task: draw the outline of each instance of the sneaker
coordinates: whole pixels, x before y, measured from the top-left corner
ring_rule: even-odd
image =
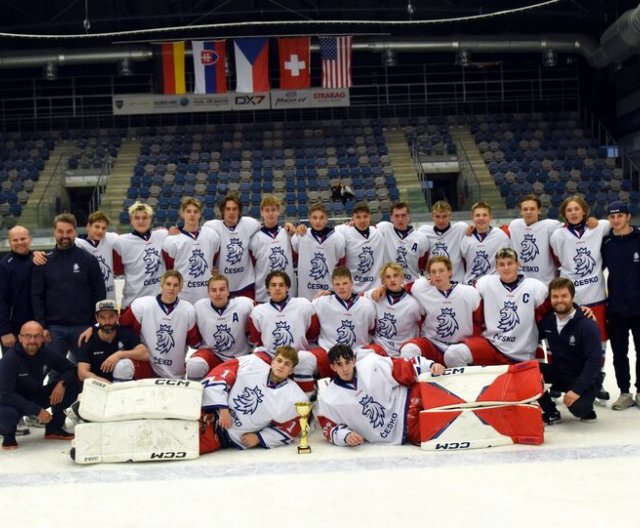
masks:
[[[560,411],[556,410],[550,413],[544,413],[542,414],[542,418],[545,424],[550,425],[552,425],[561,421],[561,416]]]
[[[596,396],[598,400],[603,401],[607,401],[610,399],[610,395],[609,392],[604,389],[600,389],[600,390]]]
[[[622,410],[636,405],[636,402],[633,397],[630,393],[621,393],[619,397],[612,405],[612,410]]]
[[[18,436],[25,436],[30,434],[30,429],[25,422],[25,418],[22,418],[18,423],[16,427],[15,435]]]
[[[36,416],[30,415],[32,416],[28,416],[24,417],[24,421],[27,426],[34,428],[44,428],[45,424],[41,423]]]
[[[640,393],[637,393],[635,397],[635,402],[638,407],[640,407]]]
[[[561,397],[562,393],[561,391],[552,387],[549,391],[551,398],[556,399]]]
[[[14,450],[18,448],[19,447],[15,437],[15,435],[5,435],[3,439],[2,445],[2,449],[5,450]]]
[[[592,410],[579,420],[583,421],[581,422],[585,422],[589,423],[594,422],[597,420],[597,416],[596,412]]]
[[[60,428],[61,429],[45,429],[45,433],[44,438],[47,440],[73,440],[75,436],[71,433],[69,433],[64,430]]]

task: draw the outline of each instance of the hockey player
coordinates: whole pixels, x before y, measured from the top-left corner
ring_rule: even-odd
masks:
[[[110,224],[110,219],[106,214],[100,211],[96,211],[89,215],[87,221],[87,232],[78,236],[75,241],[76,245],[93,255],[98,260],[105,284],[108,299],[116,299],[114,275],[113,252],[114,244],[118,237],[118,233],[106,231]]]
[[[106,299],[97,303],[95,309],[96,318],[98,325],[89,340],[81,346],[77,356],[78,364],[77,369],[80,382],[92,377],[107,383],[114,381],[127,381],[131,379],[132,371],[126,367],[126,362],[120,362],[126,359],[136,361],[149,362],[149,351],[141,342],[139,337],[129,328],[120,326],[118,322],[118,309],[115,301],[111,299]]]
[[[136,299],[121,317],[121,325],[130,327],[141,336],[142,341],[149,350],[149,361],[139,361],[128,359],[122,359],[124,379],[141,379],[158,377],[176,379],[184,378],[186,371],[185,358],[189,344],[194,347],[199,341],[196,325],[195,312],[192,305],[178,297],[183,284],[182,276],[175,270],[168,270],[161,277],[161,293],[156,296],[147,296]]]
[[[203,228],[211,229],[216,232],[220,240],[220,250],[217,264],[218,272],[228,277],[232,297],[243,296],[255,299],[255,272],[253,263],[250,256],[249,247],[251,237],[261,228],[260,224],[256,219],[246,216],[242,216],[242,204],[236,195],[227,195],[219,205],[222,220],[216,219],[204,223]]]
[[[202,299],[194,305],[197,326],[202,342],[199,349],[193,353],[187,364],[187,378],[192,379],[201,379],[210,371],[224,361],[249,354],[251,350],[248,340],[249,322],[249,317],[255,303],[250,299],[242,296],[230,298],[228,279],[223,275],[216,274],[208,280],[208,299]]]
[[[142,202],[135,202],[128,210],[132,229],[131,233],[120,235],[114,243],[113,259],[114,263],[114,273],[119,276],[124,274],[125,282],[121,305],[123,312],[136,299],[143,296],[156,295],[160,292],[160,278],[166,269],[161,255],[162,251],[162,244],[169,233],[163,228],[151,230],[153,218],[153,210],[150,205]]]
[[[267,302],[269,298],[265,285],[265,278],[269,272],[277,270],[285,271],[289,277],[294,277],[293,256],[291,246],[291,235],[295,229],[292,224],[286,223],[284,228],[277,225],[281,210],[281,204],[280,199],[273,195],[267,195],[262,198],[260,205],[260,211],[262,219],[262,226],[251,238],[249,245],[251,256],[255,269],[256,302]],[[297,296],[297,284],[292,283],[290,292],[292,296]]]
[[[370,209],[367,203],[362,202],[355,205],[353,210],[351,223],[338,225],[335,229],[345,238],[345,265],[349,270],[353,278],[353,292],[362,293],[380,285],[380,279],[378,275],[378,271],[384,262],[384,237],[376,227],[371,225],[371,216]]]
[[[584,421],[593,421],[597,417],[593,407],[594,401],[601,387],[602,378],[600,372],[602,357],[598,328],[594,322],[584,316],[580,308],[573,303],[575,288],[571,280],[562,277],[553,280],[549,285],[549,293],[553,312],[546,315],[540,322],[539,326],[542,337],[546,339],[553,354],[553,363],[540,363],[540,368],[546,382],[551,383],[553,387],[565,392],[563,402],[574,416]],[[550,396],[548,391],[538,400],[543,411],[543,418],[546,423],[551,424],[560,420],[561,416]]]
[[[382,357],[372,353],[356,363],[354,352],[346,345],[335,345],[328,353],[330,366],[337,376],[319,395],[318,418],[325,437],[332,444],[342,446],[356,446],[368,442],[395,444],[410,443],[420,445],[419,413],[423,408],[417,377],[428,370],[435,374],[442,374],[444,367],[420,357],[410,359]]]
[[[421,278],[410,286],[409,290],[426,315],[421,330],[420,337],[408,341],[401,346],[401,357],[412,357],[420,355],[446,364],[448,347],[454,347],[466,339],[480,332],[476,321],[481,318],[481,296],[474,287],[452,282],[452,262],[445,256],[433,256],[426,265],[429,278]]]
[[[203,207],[200,201],[191,197],[184,197],[180,204],[180,216],[184,223],[178,234],[166,237],[162,245],[162,253],[166,268],[179,270],[185,281],[184,286],[179,297],[193,304],[198,300],[207,298],[207,284],[212,273],[213,265],[220,248],[220,238],[214,230],[208,229],[200,229],[200,223]]]
[[[424,232],[415,229],[410,224],[409,205],[404,202],[398,202],[392,205],[391,222],[383,221],[378,223],[377,227],[384,236],[385,250],[384,262],[396,262],[404,268],[404,277],[406,282],[413,282],[419,278],[428,258],[429,248],[429,240]]]
[[[420,231],[424,232],[429,240],[430,252],[430,256],[443,256],[448,258],[451,262],[453,266],[453,271],[452,280],[459,283],[463,282],[465,273],[464,265],[460,251],[462,241],[466,234],[469,227],[465,222],[459,222],[451,223],[452,210],[450,204],[445,201],[439,201],[432,205],[432,214],[433,226],[428,225],[424,225],[419,228]]]
[[[300,432],[299,419],[295,410],[295,403],[307,401],[306,397],[297,385],[288,379],[299,360],[295,349],[289,346],[276,347],[275,353],[270,365],[257,355],[251,355],[229,360],[216,367],[202,382],[204,388],[202,410],[212,418],[214,430],[206,451],[214,451],[223,447],[233,447],[244,449],[256,447],[273,448],[289,444]]]
[[[331,286],[331,270],[337,265],[343,265],[345,256],[345,238],[332,227],[328,226],[328,213],[324,204],[320,203],[309,207],[309,220],[312,227],[303,234],[296,233],[292,238],[291,243],[298,270],[298,296],[311,300],[322,290],[329,290]]]
[[[474,229],[471,235],[464,237],[461,243],[461,255],[465,263],[465,269],[464,284],[474,285],[480,277],[497,273],[493,257],[499,249],[511,247],[509,238],[502,229],[491,226],[492,216],[491,206],[485,202],[480,201],[473,204],[472,209],[472,217]]]

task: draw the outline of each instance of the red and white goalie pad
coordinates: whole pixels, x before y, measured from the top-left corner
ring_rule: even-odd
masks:
[[[429,373],[421,374],[419,378],[424,409],[448,409],[511,404],[532,402],[540,397],[544,391],[542,378],[537,361],[528,361],[512,365],[459,367],[446,369],[442,375],[433,375]]]
[[[531,404],[515,404],[469,408],[424,410],[420,414],[421,448],[425,450],[459,450],[490,447],[514,444],[528,444],[535,445],[542,444],[544,440],[544,429],[539,406]]]
[[[199,420],[201,411],[203,387],[199,382],[158,378],[110,384],[94,379],[85,380],[78,413],[83,420],[94,422],[108,422],[143,419],[160,419]]]

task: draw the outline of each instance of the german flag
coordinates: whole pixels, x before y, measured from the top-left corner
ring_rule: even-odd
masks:
[[[157,69],[162,77],[157,79],[156,88],[156,92],[171,95],[178,95],[186,93],[185,67],[185,41],[162,43],[160,56],[157,61]]]

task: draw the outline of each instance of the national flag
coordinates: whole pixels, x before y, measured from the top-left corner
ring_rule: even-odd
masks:
[[[165,94],[177,95],[186,93],[185,67],[185,41],[179,41],[179,42],[161,43],[161,62],[162,82],[160,91]]]
[[[225,62],[226,40],[218,40],[216,41],[192,41],[193,60],[195,79],[194,93],[200,94],[209,93],[225,93],[227,90],[227,84],[225,70]]]
[[[268,55],[269,43],[268,38],[243,38],[234,40],[235,61],[237,78],[236,87],[236,92],[242,92],[246,93],[268,91],[269,89],[268,64]]]
[[[280,89],[302,89],[310,87],[310,41],[309,37],[303,37],[299,38],[278,38],[280,73]]]
[[[351,58],[352,36],[342,36],[340,37],[320,37],[320,43],[322,66],[322,87],[327,88],[347,88],[352,86],[351,75]]]

